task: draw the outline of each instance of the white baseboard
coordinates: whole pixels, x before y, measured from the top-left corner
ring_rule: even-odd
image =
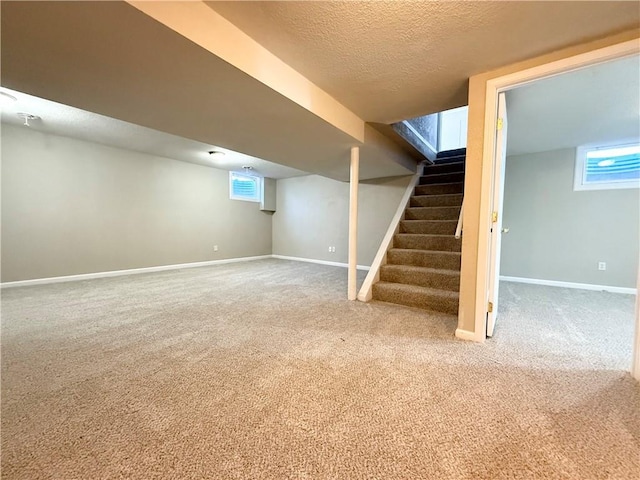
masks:
[[[307,258],[278,255],[273,254],[271,258],[304,262],[324,265],[341,267],[348,268],[348,264],[344,263],[328,261]],[[357,270],[369,271],[370,267],[368,266],[357,265]]]
[[[637,293],[637,289],[633,288],[599,285],[569,282],[537,279],[507,276],[500,276],[500,281],[506,281],[511,282],[532,284],[550,286],[568,288],[610,292],[614,293],[635,294]]]
[[[455,336],[460,339],[470,341],[476,341],[475,334],[474,332],[457,328],[455,332]]]
[[[201,267],[256,260],[272,258],[272,255],[261,255],[263,256],[241,257],[227,259],[198,262],[149,267],[112,271],[54,277],[0,283],[0,288],[6,288],[47,284],[67,282],[120,276],[128,275],[148,273],[171,270]]]

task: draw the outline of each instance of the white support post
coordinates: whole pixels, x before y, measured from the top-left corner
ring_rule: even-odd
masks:
[[[357,233],[358,211],[358,195],[359,173],[359,147],[352,147],[350,161],[350,194],[349,217],[349,238],[348,261],[348,300],[356,300],[357,296]]]

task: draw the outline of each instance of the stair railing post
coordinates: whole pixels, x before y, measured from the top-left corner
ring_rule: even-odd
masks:
[[[357,296],[357,233],[358,211],[359,161],[359,147],[352,147],[350,159],[350,193],[349,216],[348,277],[348,300],[356,300]]]

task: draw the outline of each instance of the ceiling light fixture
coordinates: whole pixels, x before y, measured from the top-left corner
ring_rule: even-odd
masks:
[[[23,112],[19,112],[18,114],[17,112],[17,116],[23,119],[24,123],[22,124],[25,126],[30,127],[29,121],[32,121],[41,118],[35,115]]]
[[[216,159],[220,159],[224,157],[226,154],[222,151],[212,150],[208,152],[211,157]]]
[[[0,103],[3,105],[10,105],[17,101],[17,98],[12,95],[9,94],[4,92],[0,92]]]

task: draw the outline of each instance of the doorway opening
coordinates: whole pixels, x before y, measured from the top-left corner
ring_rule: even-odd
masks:
[[[487,257],[486,299],[488,312],[485,318],[476,318],[476,332],[500,333],[500,319],[523,315],[515,306],[524,306],[523,296],[529,295],[540,302],[528,312],[540,320],[557,322],[547,325],[549,336],[580,341],[594,352],[616,351],[608,365],[633,364],[632,370],[637,379],[640,375],[638,352],[638,315],[633,296],[637,289],[638,261],[638,211],[639,199],[638,178],[630,174],[635,183],[630,189],[606,189],[586,191],[574,188],[576,174],[576,154],[579,147],[590,146],[632,145],[638,142],[639,120],[637,109],[638,100],[633,100],[633,89],[638,92],[638,62],[637,47],[629,42],[602,50],[601,55],[580,56],[493,80],[487,82],[487,120],[485,135],[485,162],[494,159],[490,208],[490,247]],[[621,84],[628,86],[626,100],[617,105],[606,97],[624,90],[605,83],[602,92],[584,95],[579,104],[570,108],[561,104],[608,74],[614,74]],[[542,113],[545,105],[556,109],[554,114],[543,114],[542,120],[524,112],[527,103],[524,95],[555,86],[556,91],[530,101]],[[638,169],[632,154],[630,159],[610,158],[590,162],[596,166]],[[592,125],[573,131],[572,127],[589,120]],[[534,125],[541,125],[541,136],[534,135]],[[599,338],[605,339],[591,348],[588,343]],[[598,113],[590,116],[585,113],[589,107]],[[594,324],[581,326],[579,318]],[[625,76],[618,73],[631,65]],[[636,111],[620,114],[625,108]],[[584,87],[577,87],[580,77]],[[609,126],[615,133],[605,132]],[[503,107],[504,115],[497,113]]]

